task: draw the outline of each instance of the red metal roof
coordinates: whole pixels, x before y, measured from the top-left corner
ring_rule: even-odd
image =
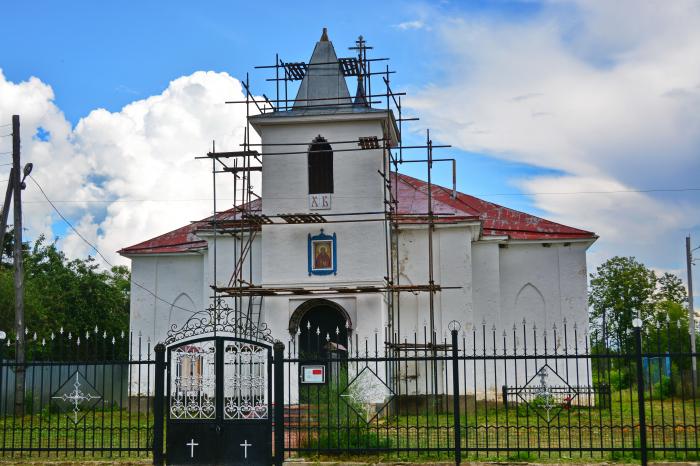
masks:
[[[511,209],[456,191],[454,199],[450,189],[433,184],[432,189],[433,213],[454,214],[437,219],[441,223],[453,223],[468,217],[481,220],[483,229],[483,236],[507,236],[511,239],[526,240],[569,239],[593,239],[597,237],[594,233],[560,224],[532,215]],[[424,181],[402,174],[392,174],[398,185],[398,214],[412,214],[427,213],[428,199],[428,184]]]
[[[532,215],[511,209],[459,192],[452,198],[452,190],[438,185],[432,185],[433,213],[444,214],[435,221],[444,224],[472,221],[481,221],[483,236],[506,236],[510,239],[521,240],[543,240],[596,239],[595,233],[560,224]],[[212,217],[208,217],[138,244],[124,248],[118,253],[127,255],[194,252],[206,248],[207,243],[195,235],[196,230],[205,227]],[[428,184],[424,181],[402,174],[391,173],[398,193],[398,214],[406,216],[400,222],[408,224],[426,221],[421,215],[427,216],[428,208]],[[236,220],[240,209],[232,208],[222,213],[218,220]],[[261,200],[251,202],[251,211],[261,211]]]
[[[204,219],[190,223],[190,224],[164,234],[134,245],[119,250],[118,253],[124,255],[149,254],[193,252],[207,248],[207,242],[196,236],[194,231],[209,226],[208,223],[214,218],[210,216]],[[216,221],[231,220],[235,220],[239,218],[241,208],[234,207],[220,213]],[[250,203],[250,210],[254,212],[261,210],[261,202],[258,198]]]

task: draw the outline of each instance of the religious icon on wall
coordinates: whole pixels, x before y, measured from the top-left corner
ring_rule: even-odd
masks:
[[[321,229],[320,234],[313,236],[308,234],[308,267],[309,275],[321,275],[336,274],[337,270],[336,249],[336,235],[325,235]]]
[[[313,243],[314,268],[315,270],[328,269],[332,268],[331,253],[332,241],[317,241]]]

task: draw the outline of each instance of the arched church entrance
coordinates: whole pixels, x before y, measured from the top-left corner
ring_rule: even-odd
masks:
[[[335,359],[347,355],[349,333],[352,328],[352,323],[346,310],[337,303],[324,299],[312,299],[301,304],[294,312],[290,320],[289,330],[292,335],[298,334],[298,354],[301,359]]]

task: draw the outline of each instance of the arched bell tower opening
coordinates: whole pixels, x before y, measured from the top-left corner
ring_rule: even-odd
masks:
[[[325,299],[311,299],[299,305],[292,315],[289,325],[289,330],[292,335],[298,334],[298,353],[301,358],[315,358],[342,357],[347,354],[349,333],[352,329],[352,323],[349,315],[343,307],[332,301]]]

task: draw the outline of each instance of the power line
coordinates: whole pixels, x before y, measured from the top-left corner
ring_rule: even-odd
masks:
[[[660,188],[658,189],[624,190],[598,191],[538,192],[520,193],[515,192],[509,193],[474,193],[473,196],[524,196],[547,195],[569,195],[588,194],[592,195],[603,194],[647,193],[656,192],[699,192],[700,188]],[[58,204],[99,204],[122,203],[152,202],[156,203],[197,202],[211,201],[213,198],[191,198],[189,199],[117,199],[95,200],[54,200],[53,203]],[[23,201],[23,203],[28,204],[46,203],[47,201],[36,200],[32,201]],[[220,198],[217,200],[229,200],[233,201],[233,199]]]
[[[590,194],[613,194],[636,193],[667,192],[693,192],[700,191],[700,188],[661,188],[657,189],[622,190],[598,191],[581,191],[559,192],[542,192],[520,193],[481,193],[473,194],[476,196],[523,196],[546,195],[567,195]]]
[[[111,267],[115,266],[101,253],[97,247],[85,238],[57,208],[48,197],[39,183],[30,174],[29,176],[39,189],[41,193],[57,214],[77,236],[94,250],[102,259],[106,263]],[[144,286],[133,280],[132,278],[131,283],[142,289],[157,299],[175,308],[194,314],[198,311],[192,311],[192,310],[183,308],[160,297]]]

